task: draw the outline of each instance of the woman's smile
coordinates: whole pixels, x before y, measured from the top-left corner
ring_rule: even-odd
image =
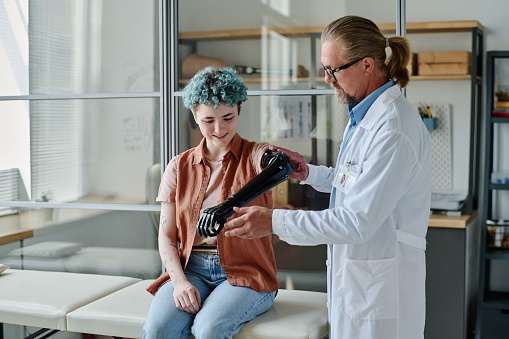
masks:
[[[216,108],[212,105],[198,105],[193,111],[194,117],[199,127],[207,142],[206,145],[208,156],[214,159],[222,158],[222,155],[228,151],[229,144],[237,133],[239,112],[238,110],[238,106],[230,107],[223,103],[222,103]]]

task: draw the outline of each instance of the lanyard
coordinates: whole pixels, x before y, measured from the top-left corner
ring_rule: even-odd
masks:
[[[338,169],[340,162],[341,157],[351,138],[358,125],[350,125],[348,130],[344,141],[340,150],[340,152],[338,156],[336,165],[334,173],[335,174]],[[334,208],[335,205],[336,189],[333,185],[332,191],[330,197],[329,208]]]

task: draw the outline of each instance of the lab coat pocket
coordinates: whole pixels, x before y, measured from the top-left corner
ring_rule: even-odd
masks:
[[[378,320],[396,318],[396,262],[394,257],[389,259],[371,260],[358,260],[346,259],[344,263],[343,306],[345,314],[352,319],[361,319]]]

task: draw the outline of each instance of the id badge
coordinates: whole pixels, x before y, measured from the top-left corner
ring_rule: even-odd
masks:
[[[335,177],[332,184],[337,189],[346,194],[347,194],[356,181],[358,175],[357,170],[357,166],[352,166],[350,163],[346,166],[342,164],[339,167]]]

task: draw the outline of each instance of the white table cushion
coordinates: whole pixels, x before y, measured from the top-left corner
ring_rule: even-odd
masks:
[[[322,339],[328,332],[327,298],[326,293],[318,292],[280,289],[273,305],[266,313],[262,314],[244,325],[239,333],[233,337],[236,339],[268,338],[279,339],[290,338],[294,339],[303,338],[311,338]]]
[[[22,255],[30,257],[30,256],[39,257],[59,258],[66,257],[74,254],[80,250],[85,246],[80,243],[71,242],[49,241],[47,242],[42,242],[27,246],[15,249],[9,252],[7,256],[18,256]]]
[[[158,249],[126,248],[94,247],[87,247],[69,258],[65,265],[68,272],[90,273],[128,276],[143,279],[156,279],[161,273],[162,267],[160,255]]]
[[[0,275],[0,323],[6,323],[54,329],[67,330],[66,321],[66,314],[71,311],[100,298],[139,281],[139,279],[126,277],[70,273],[62,272],[52,272],[8,269]]]
[[[143,335],[143,326],[146,320],[151,302],[153,297],[145,288],[154,280],[144,280],[102,298],[71,312],[67,316],[67,329],[72,332],[87,333],[119,337],[132,338],[141,338]]]
[[[19,255],[13,255],[0,259],[0,262],[13,268],[20,269],[69,272],[126,276],[142,279],[156,279],[161,273],[162,268],[158,249],[122,248],[96,247],[84,247],[76,253],[64,257],[26,256],[23,258]]]
[[[321,338],[328,333],[326,298],[326,293],[291,290],[280,290],[274,304],[270,310],[244,325],[242,329],[234,338],[275,338]],[[146,280],[125,288],[92,303],[84,306],[68,314],[68,331],[132,338],[141,338],[143,334],[143,326],[146,320],[152,297],[145,289],[153,280]]]

